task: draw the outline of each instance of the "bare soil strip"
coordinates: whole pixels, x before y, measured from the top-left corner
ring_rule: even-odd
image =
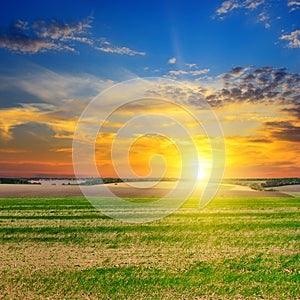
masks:
[[[300,192],[300,185],[288,185],[284,186],[277,187],[273,188],[279,191],[290,192]]]
[[[71,196],[83,196],[79,186],[74,185],[34,185],[4,184],[0,184],[0,197],[26,197]],[[171,189],[170,183],[166,182],[167,183],[160,183],[158,186],[142,188],[135,187],[131,187],[126,184],[120,184],[116,185],[112,184],[107,185],[112,192],[119,197],[130,198],[143,197],[147,198],[154,197],[164,197]],[[282,192],[261,191],[247,190],[242,187],[235,186],[231,189],[225,190],[221,189],[218,193],[218,196],[231,197],[291,197],[291,196]],[[97,186],[85,186],[84,188],[96,193],[94,195],[106,197],[112,195],[106,190],[105,186],[99,185]]]

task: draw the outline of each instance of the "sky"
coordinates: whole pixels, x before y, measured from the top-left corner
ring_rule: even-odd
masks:
[[[191,109],[199,114],[202,98],[208,103],[218,119],[223,129],[226,147],[226,160],[225,177],[300,177],[300,157],[299,153],[300,131],[300,1],[287,0],[167,1],[162,0],[142,1],[21,1],[11,0],[2,5],[0,19],[0,177],[59,177],[74,176],[72,158],[72,141],[79,118],[89,103],[102,92],[118,83],[137,78],[155,77],[173,80],[185,86],[182,90],[170,87],[171,91],[155,91],[158,97],[175,97],[184,94]],[[121,137],[118,131],[127,121],[126,116],[133,117],[137,114],[163,113],[192,129],[193,140],[198,150],[203,174],[210,172],[212,156],[209,141],[202,130],[196,131],[185,114],[153,100],[142,105],[130,106],[118,110],[107,122],[97,137],[96,158],[99,173],[104,177],[116,176],[111,157],[111,147],[114,139],[119,138],[119,151],[116,164],[123,167],[123,176],[130,176],[124,163],[129,161],[133,170],[141,176],[162,174],[160,168],[166,165],[164,176],[176,177],[181,168],[180,155],[174,142],[177,138],[182,146],[186,144],[185,154],[189,156],[190,144],[175,131],[172,123],[158,119],[143,122],[143,126],[152,126],[156,134],[145,135],[131,132]],[[165,157],[163,162],[159,157],[154,165],[157,172],[151,173],[150,158],[157,154]],[[165,136],[158,134],[161,127],[169,128]],[[125,143],[129,147],[128,158],[124,155]],[[86,170],[85,176],[92,175]],[[135,124],[132,129],[141,127]]]

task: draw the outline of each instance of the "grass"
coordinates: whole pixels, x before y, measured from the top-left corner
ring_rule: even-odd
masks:
[[[0,198],[0,298],[7,299],[160,299],[300,299],[300,266],[299,248],[300,198],[218,198],[213,201],[203,210],[198,210],[195,199],[191,199],[177,212],[159,221],[139,225],[123,223],[109,218],[97,211],[82,197],[46,197],[42,198]]]

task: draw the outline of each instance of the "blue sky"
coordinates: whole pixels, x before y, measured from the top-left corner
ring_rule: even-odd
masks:
[[[8,31],[10,26],[18,20],[33,23],[38,20],[44,20],[49,22],[54,19],[60,23],[83,22],[89,22],[90,26],[82,36],[92,38],[95,45],[97,39],[105,39],[116,47],[125,47],[145,55],[109,54],[98,50],[84,43],[72,42],[76,53],[64,49],[58,50],[42,49],[36,53],[15,51],[1,47],[1,64],[5,65],[5,61],[19,59],[35,63],[52,69],[70,73],[77,72],[86,72],[94,75],[112,79],[120,80],[120,70],[124,69],[138,76],[165,75],[170,68],[167,64],[168,58],[177,57],[176,69],[184,68],[186,63],[195,63],[200,68],[205,69],[209,68],[212,76],[228,71],[232,67],[254,65],[260,66],[271,65],[277,67],[287,67],[295,71],[300,61],[299,46],[294,48],[288,47],[288,40],[280,40],[284,34],[289,34],[297,29],[299,14],[299,10],[290,11],[300,5],[287,5],[297,1],[250,1],[250,3],[259,3],[255,9],[243,5],[243,1],[226,1],[236,3],[236,7],[223,13],[221,9],[224,1],[46,1],[30,1],[23,2],[15,1],[9,1],[1,13],[1,24],[2,34]]]
[[[50,160],[70,159],[70,142],[74,123],[87,103],[101,91],[115,83],[132,78],[158,76],[186,82],[202,90],[210,104],[224,120],[225,135],[230,139],[248,136],[243,142],[265,141],[264,148],[269,142],[278,155],[265,165],[262,161],[250,172],[256,177],[259,172],[266,176],[271,176],[283,168],[285,174],[298,174],[300,167],[296,148],[300,132],[299,94],[300,44],[300,26],[299,21],[300,1],[287,0],[281,1],[265,0],[186,1],[22,1],[11,0],[2,5],[0,16],[0,108],[2,115],[0,134],[1,155],[0,162],[3,172],[14,174],[23,168],[13,165],[13,161],[22,161],[26,164],[36,164],[36,174],[49,174],[42,168],[48,168],[45,157],[40,157],[32,149],[29,157],[21,153],[28,153],[28,144],[15,140],[24,132],[28,135],[27,140],[33,139],[31,144],[39,148],[45,139],[54,147],[48,155]],[[294,159],[288,167],[278,157],[281,150],[287,147],[291,149],[290,157]],[[230,123],[226,120],[236,118],[239,113],[247,116],[240,127],[249,129],[234,133],[238,121]],[[244,103],[253,105],[253,115],[248,117],[247,112],[231,107]],[[228,175],[240,176],[248,168],[244,167]],[[278,164],[278,170],[273,174],[271,170],[271,163]],[[262,115],[264,111],[273,112],[267,116]],[[70,164],[61,168],[70,168]],[[255,174],[255,168],[260,170]]]

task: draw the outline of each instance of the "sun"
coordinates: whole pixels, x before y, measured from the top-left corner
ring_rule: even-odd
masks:
[[[202,180],[206,177],[206,173],[200,165],[198,168],[197,174],[197,178],[198,180]]]

